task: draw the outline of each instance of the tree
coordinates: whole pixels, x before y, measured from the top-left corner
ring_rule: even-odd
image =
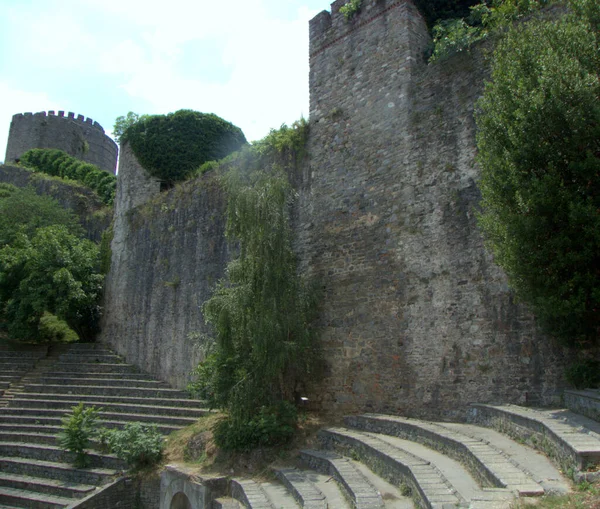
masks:
[[[78,221],[77,217],[70,211],[65,209],[52,197],[45,195],[38,195],[33,188],[20,188],[7,184],[0,184],[0,247],[10,243],[14,240],[19,232],[31,237],[37,228],[53,225],[63,225],[73,234],[79,236],[83,235],[83,230]]]
[[[600,102],[598,26],[599,10],[594,0],[575,0],[571,4],[577,14],[552,22],[535,21],[510,31],[500,43],[494,55],[491,81],[487,85],[477,113],[479,161],[482,167],[481,190],[483,199],[480,224],[498,262],[505,270],[518,297],[530,305],[546,330],[569,344],[598,339],[600,319]]]
[[[9,333],[16,339],[36,340],[39,336],[40,322],[45,313],[49,313],[64,321],[83,339],[89,339],[96,330],[100,314],[99,299],[102,288],[103,277],[99,272],[99,249],[94,243],[71,234],[65,226],[55,225],[37,229],[31,237],[19,232],[12,243],[0,248],[0,314],[8,324]]]
[[[136,113],[129,111],[126,116],[119,116],[115,121],[113,129],[113,136],[116,142],[119,144],[123,135],[129,127],[136,123],[146,116],[141,116]]]

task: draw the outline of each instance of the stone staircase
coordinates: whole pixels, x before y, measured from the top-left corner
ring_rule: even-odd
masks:
[[[572,480],[600,481],[600,423],[570,410],[543,410],[513,406],[471,405],[468,423],[431,422],[394,416],[371,414],[345,417],[344,426],[322,429],[319,433],[320,449],[302,451],[296,465],[273,470],[275,479],[268,482],[244,479],[229,479],[226,491],[216,491],[217,499],[212,502],[212,508],[290,509],[303,507],[312,509],[387,508],[401,509],[417,507],[447,509],[454,507],[481,509],[508,509],[518,497],[537,497],[571,492]],[[585,391],[580,397],[590,397],[590,392],[598,396],[597,391]],[[582,405],[591,406],[587,400]]]
[[[199,401],[189,399],[185,392],[176,390],[123,362],[120,357],[99,345],[87,344],[62,345],[28,351],[18,350],[6,344],[0,344],[0,374],[3,385],[0,406],[0,509],[10,508],[51,509],[77,506],[81,499],[88,499],[121,474],[126,467],[122,461],[110,454],[90,453],[91,466],[83,470],[72,467],[72,456],[58,447],[56,437],[60,430],[62,417],[80,402],[99,408],[100,426],[117,429],[130,421],[157,424],[160,431],[166,434],[193,423],[207,412]]]

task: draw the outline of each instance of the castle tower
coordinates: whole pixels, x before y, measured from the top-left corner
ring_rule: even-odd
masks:
[[[473,111],[487,75],[487,64],[478,48],[435,65],[427,65],[424,54],[430,40],[424,20],[411,0],[363,0],[360,12],[347,21],[340,10],[347,0],[338,0],[310,22],[310,118],[309,161],[299,199],[298,246],[303,270],[313,274],[325,292],[320,320],[322,347],[326,363],[325,381],[310,394],[322,407],[345,411],[378,411],[426,417],[462,418],[469,402],[551,403],[560,391],[566,354],[538,332],[530,312],[514,302],[505,276],[485,249],[474,215],[480,201]]]
[[[89,118],[69,112],[65,117],[65,111],[47,112],[17,114],[13,116],[10,128],[5,160],[6,163],[16,162],[27,150],[35,148],[46,148],[63,150],[72,156],[95,165],[108,172],[115,173],[117,160],[118,150],[117,144],[107,135],[101,125]]]

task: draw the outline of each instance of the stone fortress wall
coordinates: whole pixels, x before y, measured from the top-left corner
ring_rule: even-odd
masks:
[[[118,146],[105,132],[100,124],[89,118],[69,112],[65,115],[65,111],[50,111],[45,112],[17,114],[13,116],[10,128],[5,160],[6,164],[14,163],[26,151],[35,148],[50,148],[63,150],[72,156],[95,165],[108,172],[115,173],[118,153]]]
[[[479,198],[473,111],[487,75],[487,63],[480,48],[436,65],[426,65],[423,54],[430,40],[423,19],[410,0],[364,0],[361,12],[348,23],[338,11],[345,1],[338,0],[310,22],[310,130],[307,165],[296,179],[299,197],[294,217],[301,270],[317,278],[324,291],[323,306],[318,326],[326,365],[323,382],[308,388],[307,396],[318,407],[340,411],[375,411],[425,417],[462,418],[468,402],[550,404],[557,401],[565,384],[562,375],[570,354],[537,331],[533,315],[515,301],[504,275],[485,248],[475,219]],[[224,202],[221,191],[205,179],[197,179],[163,193],[124,146],[119,169],[112,265],[107,281],[104,325],[101,338],[133,362],[182,388],[206,347],[201,306],[223,274],[228,255],[224,234]]]

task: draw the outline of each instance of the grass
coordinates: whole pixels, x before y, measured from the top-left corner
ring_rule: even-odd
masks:
[[[340,423],[335,419],[328,418],[326,422],[321,417],[314,414],[304,414],[299,420],[298,429],[291,443],[284,446],[269,448],[259,448],[245,453],[223,451],[216,447],[213,441],[211,429],[224,415],[216,413],[199,419],[195,424],[173,433],[168,437],[163,462],[171,464],[175,463],[182,466],[196,470],[198,474],[211,475],[247,475],[259,480],[267,480],[272,478],[271,467],[282,463],[291,464],[295,463],[299,450],[316,446],[316,436],[319,429],[325,426]]]
[[[539,509],[600,509],[600,482],[592,483],[585,482],[576,486],[574,492],[568,495],[556,496],[546,496],[538,499],[532,498],[517,500],[511,507],[511,509],[527,509],[533,507]]]

